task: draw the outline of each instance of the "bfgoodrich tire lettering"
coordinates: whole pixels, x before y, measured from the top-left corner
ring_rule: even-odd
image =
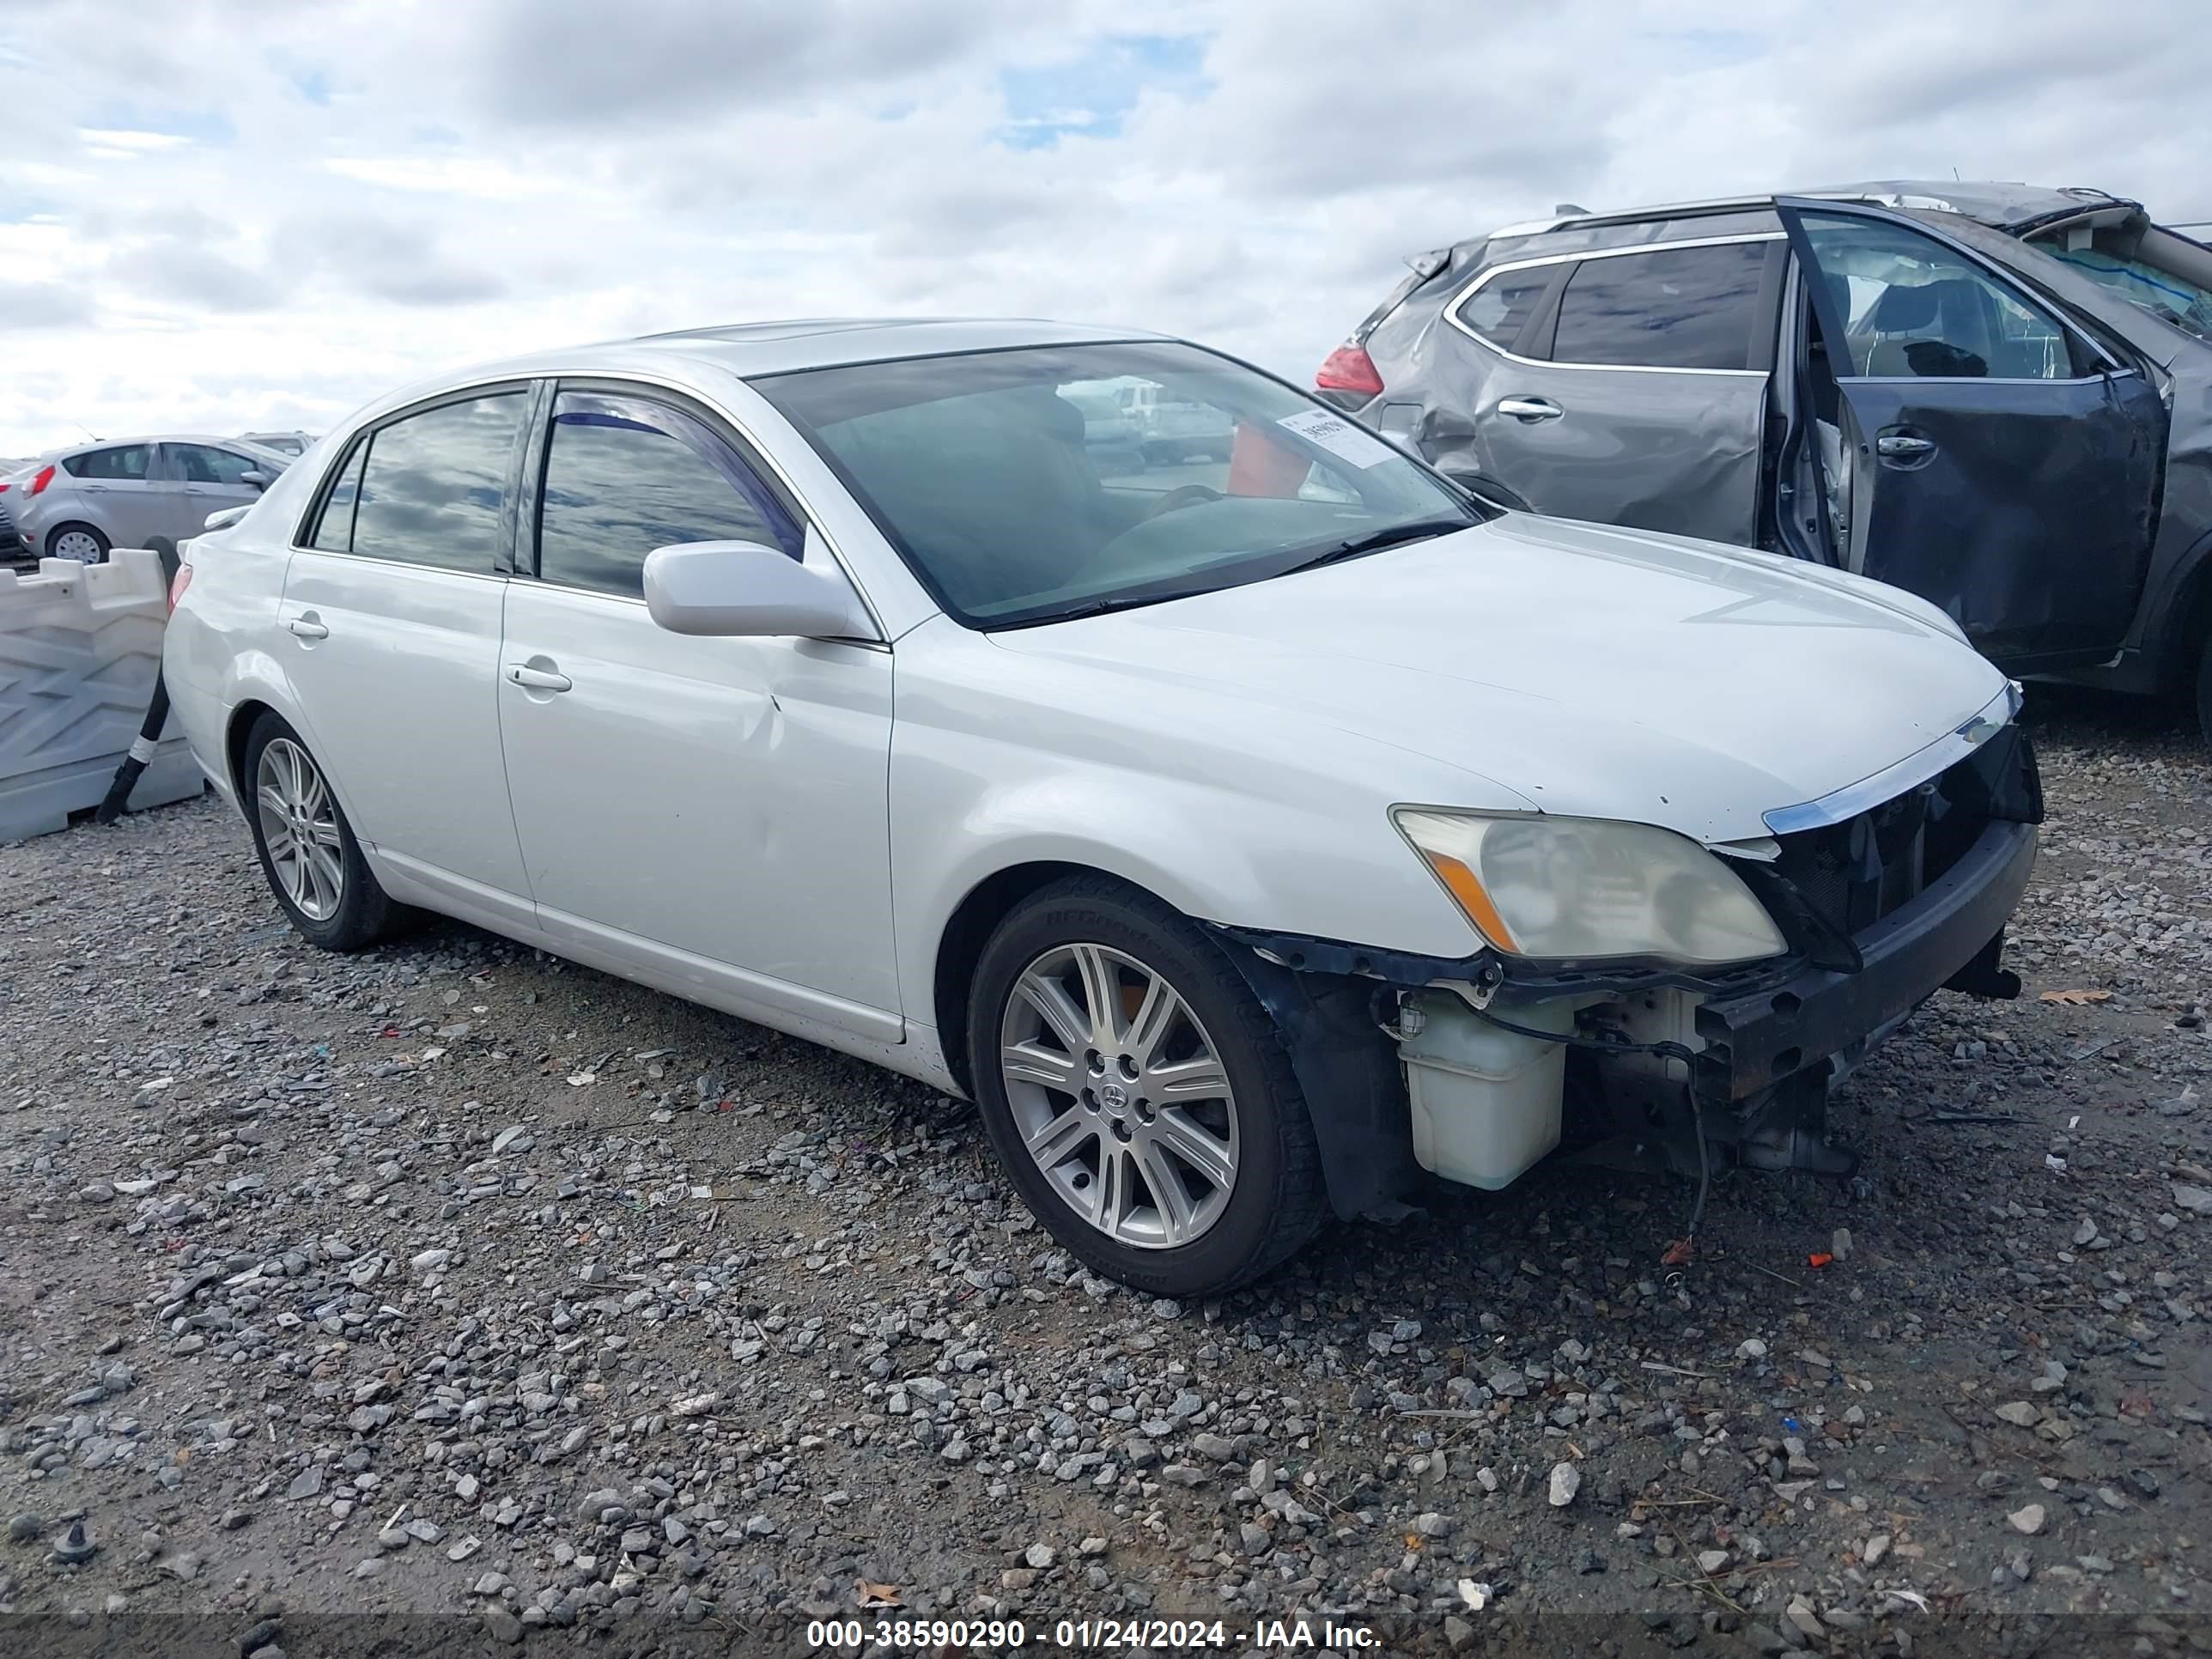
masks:
[[[1026,1205],[1066,1249],[1097,1271],[1152,1294],[1180,1297],[1217,1293],[1267,1273],[1310,1241],[1327,1213],[1319,1156],[1303,1096],[1271,1022],[1220,947],[1170,908],[1110,878],[1085,876],[1054,884],[1026,900],[994,933],[978,962],[969,1006],[969,1054],[980,1110],[998,1157]]]
[[[264,712],[255,721],[246,744],[240,782],[244,808],[264,876],[281,908],[301,935],[324,949],[343,952],[362,949],[390,934],[404,913],[387,897],[369,869],[328,780],[297,732],[274,712]]]

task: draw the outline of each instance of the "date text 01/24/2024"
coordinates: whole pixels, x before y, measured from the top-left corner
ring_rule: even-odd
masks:
[[[1376,1646],[1378,1638],[1366,1626],[1297,1617],[1261,1620],[1249,1629],[1232,1629],[1223,1620],[1141,1619],[1062,1619],[1032,1628],[1018,1620],[829,1620],[810,1623],[806,1633],[809,1648],[899,1652],[1008,1652],[1048,1647],[1062,1651],[1122,1651],[1131,1648],[1165,1650],[1238,1650],[1258,1652],[1308,1650],[1359,1651]]]

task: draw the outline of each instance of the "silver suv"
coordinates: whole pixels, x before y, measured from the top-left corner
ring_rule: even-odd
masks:
[[[283,471],[292,458],[237,440],[182,436],[93,443],[47,453],[27,477],[18,477],[6,496],[15,533],[27,555],[100,562],[113,546],[149,547],[172,554],[179,541],[199,533],[211,514],[255,501],[261,489]]]
[[[1322,368],[1319,393],[1507,507],[1737,543],[1863,573],[1922,594],[1948,612],[1984,653],[2014,672],[2056,675],[2129,691],[2191,693],[2212,734],[2212,248],[2153,221],[2140,204],[2095,190],[1948,181],[1881,184],[1595,214],[1571,208],[1427,255]]]

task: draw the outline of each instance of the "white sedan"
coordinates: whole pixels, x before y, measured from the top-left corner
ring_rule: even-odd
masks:
[[[1623,1133],[1676,1166],[1848,1167],[1820,1135],[1828,1085],[1940,985],[2008,995],[2001,934],[2031,868],[2041,803],[2012,687],[1925,601],[1843,574],[1735,549],[1501,512],[1284,382],[1194,343],[1039,323],[835,321],[704,330],[534,356],[413,387],[364,410],[317,444],[241,519],[188,546],[165,653],[174,708],[209,778],[244,811],[278,905],[310,941],[349,951],[383,939],[410,908],[439,912],[878,1063],[974,1100],[1021,1197],[1070,1250],[1098,1270],[1163,1296],[1215,1291],[1267,1271],[1337,1215],[1394,1212],[1428,1176],[1502,1187],[1560,1143]],[[1212,412],[1230,453],[1139,459],[1087,441],[1083,389],[1105,381]]]

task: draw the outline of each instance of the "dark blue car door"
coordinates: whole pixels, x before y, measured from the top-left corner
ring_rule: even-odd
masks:
[[[2016,672],[2106,661],[2119,648],[2142,595],[2154,528],[2166,449],[2166,410],[2147,375],[2050,301],[1955,240],[1905,216],[1856,204],[1788,198],[1778,204],[1818,331],[1806,357],[1809,404],[1827,404],[1839,436],[1848,521],[1842,563],[1931,599],[1958,620],[1978,650]]]

